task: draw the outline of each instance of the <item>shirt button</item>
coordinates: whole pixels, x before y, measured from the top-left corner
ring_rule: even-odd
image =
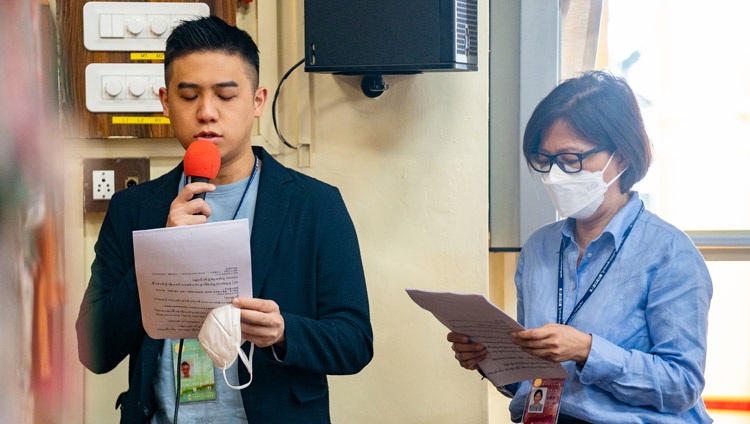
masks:
[[[572,291],[576,290],[577,285],[575,283],[571,285],[571,289]]]
[[[587,253],[586,257],[589,258],[593,257],[592,256],[592,253],[588,252],[590,253]]]

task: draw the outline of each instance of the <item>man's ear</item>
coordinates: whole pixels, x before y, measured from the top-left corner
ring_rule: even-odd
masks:
[[[257,119],[262,115],[263,109],[267,99],[268,93],[266,87],[261,86],[256,89],[255,94],[254,103],[255,107],[255,111],[254,115]]]
[[[159,90],[159,98],[162,105],[163,111],[163,115],[168,118],[169,118],[169,114],[168,95],[166,88],[162,87]]]

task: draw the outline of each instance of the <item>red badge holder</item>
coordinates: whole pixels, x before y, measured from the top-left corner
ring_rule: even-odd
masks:
[[[531,389],[526,399],[523,424],[556,424],[559,414],[561,396],[565,379],[555,378],[553,379],[536,379],[532,381]]]

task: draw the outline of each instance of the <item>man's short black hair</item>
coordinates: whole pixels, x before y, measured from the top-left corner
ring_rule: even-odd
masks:
[[[250,79],[257,89],[259,82],[259,57],[257,45],[248,33],[234,26],[228,24],[220,18],[215,16],[208,16],[182,22],[174,28],[167,40],[164,61],[165,77],[168,87],[170,76],[170,66],[173,61],[188,54],[206,52],[216,52],[237,55],[248,64],[251,72]]]

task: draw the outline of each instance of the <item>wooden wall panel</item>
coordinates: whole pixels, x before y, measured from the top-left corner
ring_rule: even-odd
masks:
[[[170,125],[136,124],[112,124],[112,116],[164,117],[161,113],[93,113],[87,110],[85,99],[85,67],[91,63],[161,63],[161,61],[131,61],[129,51],[90,51],[85,48],[83,42],[83,7],[87,0],[66,0],[57,2],[57,19],[60,43],[59,51],[60,57],[60,105],[62,124],[66,138],[97,138],[122,137],[145,138],[174,137]],[[202,2],[208,4],[212,14],[220,17],[232,25],[236,24],[237,0],[176,0],[188,3]]]

